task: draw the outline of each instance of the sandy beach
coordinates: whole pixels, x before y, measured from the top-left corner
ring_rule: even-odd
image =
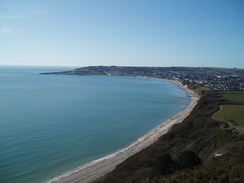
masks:
[[[95,180],[104,175],[110,172],[119,164],[129,157],[135,154],[153,143],[161,136],[167,133],[170,128],[175,124],[182,122],[190,113],[193,109],[199,100],[199,96],[193,91],[188,89],[184,86],[178,81],[172,80],[166,80],[172,82],[183,89],[187,91],[190,96],[191,96],[192,100],[188,107],[182,112],[160,125],[156,127],[147,133],[145,135],[129,146],[113,154],[107,156],[103,158],[93,161],[63,174],[52,179],[47,181],[46,183],[88,183]]]

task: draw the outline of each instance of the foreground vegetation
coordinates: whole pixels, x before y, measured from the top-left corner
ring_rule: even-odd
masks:
[[[220,109],[219,106],[234,103],[218,93],[209,91],[204,93],[197,105],[188,117],[181,123],[174,126],[168,133],[164,135],[156,142],[154,144],[131,157],[121,164],[112,172],[96,181],[96,183],[180,183],[184,182],[195,183],[207,182],[210,183],[227,183],[231,182],[235,183],[244,182],[244,177],[243,173],[244,167],[244,136],[234,129],[226,122],[214,119],[211,117]]]

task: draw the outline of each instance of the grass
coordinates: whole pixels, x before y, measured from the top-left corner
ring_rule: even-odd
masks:
[[[222,92],[218,93],[221,94],[221,98],[224,99],[228,100],[234,103],[233,105],[229,105],[225,104],[226,105],[220,105],[221,110],[217,111],[212,117],[215,119],[216,119],[228,122],[232,127],[234,127],[243,134],[244,134],[244,92],[242,91],[233,91],[231,92]]]
[[[193,83],[195,84],[191,84],[190,87],[189,85],[190,89],[201,92],[207,91],[211,91],[212,89],[201,85],[197,83]]]
[[[209,88],[204,86],[201,86],[197,89],[200,91],[210,91],[213,90]]]
[[[238,103],[244,104],[244,92],[223,92],[222,94],[221,92],[222,98],[229,100],[233,102],[237,102]]]
[[[231,73],[234,74],[235,74],[236,71],[243,71],[243,69],[231,68],[219,68],[213,67],[211,68],[212,67],[206,69],[218,71],[231,74]]]
[[[92,70],[88,69],[79,69],[75,70],[76,74],[81,75],[107,75],[105,73]]]
[[[221,110],[220,110],[213,115],[213,118],[216,119],[228,122],[230,123],[230,125],[236,128],[241,132],[244,133],[244,105],[221,105]]]

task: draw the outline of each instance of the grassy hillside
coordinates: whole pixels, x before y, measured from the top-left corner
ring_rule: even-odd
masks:
[[[243,104],[244,106],[244,92],[240,91],[236,92],[221,92],[220,95],[221,93],[221,98],[232,101],[233,102],[237,102],[235,103]]]
[[[234,127],[243,134],[244,134],[244,92],[223,92],[219,94],[221,94],[221,98],[225,99],[225,100],[229,101],[229,104],[221,105],[220,107],[221,109],[214,114],[213,117],[214,119],[221,120],[227,122],[233,127]]]
[[[204,94],[190,115],[181,123],[176,125],[166,134],[161,137],[157,142],[133,156],[129,158],[117,167],[115,170],[99,180],[95,181],[97,183],[181,183],[187,182],[192,183],[197,182],[208,182],[212,183],[217,182],[244,182],[243,170],[244,168],[243,156],[244,152],[244,136],[231,128],[228,123],[213,119],[212,115],[219,110],[219,106],[230,102],[223,98],[217,93],[209,92]]]
[[[244,105],[221,105],[221,109],[212,116],[216,119],[222,120],[228,122],[230,122],[234,127],[241,128],[241,129],[244,128]]]

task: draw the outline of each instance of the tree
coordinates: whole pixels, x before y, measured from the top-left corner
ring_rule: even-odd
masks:
[[[159,156],[158,156],[153,164],[152,170],[152,174],[151,174],[152,176],[163,175],[171,174],[173,172],[177,169],[177,163],[173,160],[172,159],[170,155],[168,154],[163,154]]]
[[[202,162],[200,158],[195,154],[196,153],[190,150],[187,150],[183,151],[183,152],[179,154],[178,159],[179,167],[180,169],[184,169],[187,168],[192,169],[196,166],[201,164]]]

